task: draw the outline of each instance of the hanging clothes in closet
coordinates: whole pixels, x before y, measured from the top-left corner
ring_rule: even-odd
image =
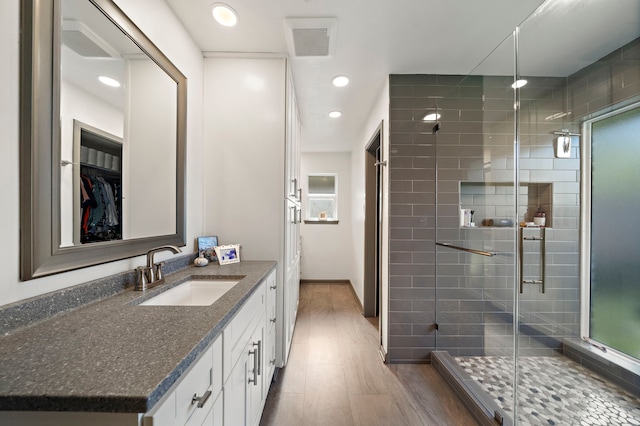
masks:
[[[96,174],[90,168],[83,168],[81,175],[81,207],[82,211],[81,218],[81,243],[87,243],[122,239],[121,214],[121,179],[119,173],[113,176]]]

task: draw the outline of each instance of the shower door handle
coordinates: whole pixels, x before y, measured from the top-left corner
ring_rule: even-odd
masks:
[[[519,227],[519,245],[518,249],[519,265],[519,288],[520,293],[523,293],[525,284],[536,284],[541,285],[541,293],[545,293],[545,269],[546,247],[546,228],[540,228],[540,236],[524,236],[524,227]],[[540,279],[524,279],[524,241],[540,241]]]

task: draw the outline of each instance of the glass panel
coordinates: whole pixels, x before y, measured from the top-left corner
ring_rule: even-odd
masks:
[[[150,57],[91,3],[83,0],[63,0],[62,4],[60,62],[60,155],[67,165],[80,163],[80,167],[61,167],[60,208],[61,248],[117,240],[131,240],[175,233],[177,193],[176,175],[177,159],[176,140],[177,128],[177,83]],[[118,152],[93,144],[83,152],[77,122],[83,123],[85,128],[91,127],[93,132],[108,135],[119,142]],[[99,80],[98,76],[108,77],[115,86]],[[149,205],[162,214],[149,214]],[[105,202],[86,202],[88,197]]]
[[[493,403],[484,407],[488,417],[492,418],[496,409],[508,416],[513,410],[513,393],[509,384],[513,382],[514,332],[513,322],[515,267],[515,233],[517,228],[514,147],[515,134],[514,90],[511,86],[514,81],[514,37],[509,37],[467,77],[461,77],[442,99],[433,99],[440,116],[436,139],[436,204],[436,284],[437,350],[447,352],[491,398],[482,398]],[[447,81],[454,81],[454,76],[437,80],[436,84],[443,85]],[[423,111],[420,119],[429,112]]]
[[[308,197],[307,218],[313,220],[337,220],[337,175],[333,174],[316,174],[308,176]]]
[[[310,219],[316,219],[333,220],[337,219],[335,212],[335,202],[334,198],[323,198],[313,197],[309,196],[308,202],[309,216]]]
[[[336,178],[335,176],[319,175],[309,175],[308,180],[309,178],[309,194],[326,194],[331,195],[335,194],[335,182]]]
[[[580,366],[574,359],[596,353],[581,338],[587,332],[580,329],[591,314],[581,311],[581,274],[586,268],[580,266],[584,231],[581,216],[590,212],[589,202],[582,206],[581,187],[589,187],[580,166],[589,163],[589,138],[584,135],[584,123],[620,104],[628,104],[640,94],[638,63],[640,24],[640,2],[625,0],[614,0],[603,2],[578,2],[563,0],[548,0],[520,26],[517,60],[520,77],[528,83],[519,90],[519,178],[521,187],[528,189],[526,195],[522,190],[518,220],[529,225],[541,220],[535,215],[539,209],[545,213],[545,230],[534,226],[523,227],[521,246],[523,282],[516,307],[518,323],[515,424],[592,424],[606,419],[607,425],[622,421],[622,398],[605,399],[614,393],[613,388],[599,389],[600,384],[585,367],[596,363],[582,357]],[[619,243],[613,233],[602,229],[605,233],[594,237],[598,242]],[[612,217],[610,210],[605,216],[612,219],[607,226],[625,223]],[[629,218],[623,232],[633,233],[634,226]],[[604,149],[620,152],[609,141]],[[611,168],[599,170],[603,175],[611,174]],[[625,156],[638,155],[626,151]],[[595,395],[600,395],[596,402],[591,395]],[[618,321],[629,322],[629,317]],[[612,410],[613,405],[621,411]]]
[[[640,359],[640,287],[636,284],[640,273],[640,258],[637,249],[640,243],[640,229],[635,216],[640,210],[640,145],[637,138],[640,133],[640,108],[636,108],[593,123],[591,133],[591,294],[590,337],[630,356]]]

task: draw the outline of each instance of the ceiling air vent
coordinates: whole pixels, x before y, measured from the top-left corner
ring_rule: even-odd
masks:
[[[71,49],[81,56],[91,58],[118,58],[120,56],[117,50],[95,33],[81,21],[69,20],[63,21],[62,42],[63,44]]]
[[[290,18],[285,20],[285,29],[287,42],[290,55],[297,57],[326,57],[334,54],[335,46],[335,39],[337,27],[337,19],[333,18]]]

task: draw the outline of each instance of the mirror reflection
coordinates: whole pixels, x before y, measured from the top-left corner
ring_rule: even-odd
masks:
[[[87,0],[63,0],[61,21],[60,90],[60,247],[176,234],[176,186],[177,83],[168,75],[98,9]]]

